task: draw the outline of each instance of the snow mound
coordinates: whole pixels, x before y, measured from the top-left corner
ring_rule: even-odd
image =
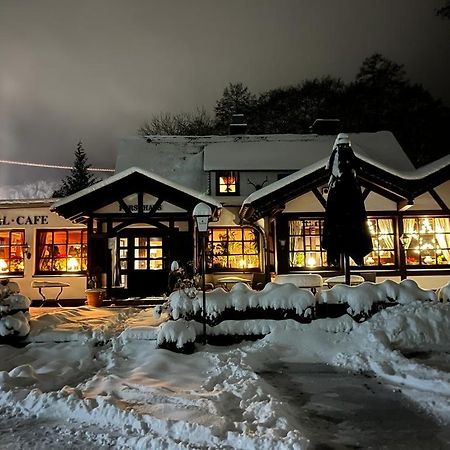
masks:
[[[389,280],[379,283],[366,282],[357,286],[337,285],[329,290],[322,291],[319,295],[319,302],[330,304],[347,303],[352,313],[357,314],[363,312],[368,313],[375,303],[386,302],[396,302],[401,304],[405,304],[416,300],[425,301],[436,301],[437,297],[435,291],[421,289],[414,280],[408,279],[399,283]]]
[[[157,337],[157,345],[161,345],[165,343],[176,343],[177,348],[183,348],[187,343],[194,342],[196,338],[197,334],[195,327],[195,322],[190,322],[183,319],[181,319],[174,321],[169,321],[161,325]]]
[[[441,302],[450,302],[450,282],[447,283],[447,284],[438,289],[437,294],[438,300]]]

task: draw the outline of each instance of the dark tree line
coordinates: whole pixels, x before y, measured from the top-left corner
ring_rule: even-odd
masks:
[[[248,133],[257,134],[306,133],[316,118],[337,118],[341,120],[342,129],[348,132],[366,132],[384,130],[392,131],[414,164],[419,166],[447,154],[450,147],[450,139],[445,131],[450,125],[450,109],[439,100],[433,98],[429,92],[420,85],[411,83],[408,79],[403,66],[392,61],[379,54],[374,54],[364,60],[354,80],[348,83],[330,76],[303,81],[297,85],[273,89],[255,96],[243,83],[229,83],[216,103],[213,117],[202,108],[193,113],[155,115],[139,129],[139,135],[194,135],[227,134],[232,115],[236,113],[244,113],[248,124]]]

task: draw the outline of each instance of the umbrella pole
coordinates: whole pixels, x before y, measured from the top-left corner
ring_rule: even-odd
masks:
[[[350,266],[349,255],[346,253],[344,253],[344,265],[345,283],[346,285],[350,285],[351,284],[350,271]]]

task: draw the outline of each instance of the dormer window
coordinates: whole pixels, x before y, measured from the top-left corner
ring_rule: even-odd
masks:
[[[216,179],[217,181],[217,190],[216,188],[217,195],[239,195],[239,173],[236,171],[221,171],[217,173]]]

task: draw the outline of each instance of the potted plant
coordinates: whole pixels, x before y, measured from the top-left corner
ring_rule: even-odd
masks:
[[[88,279],[87,288],[85,291],[88,306],[98,307],[102,306],[103,300],[104,290],[98,287],[97,276],[93,276]]]

